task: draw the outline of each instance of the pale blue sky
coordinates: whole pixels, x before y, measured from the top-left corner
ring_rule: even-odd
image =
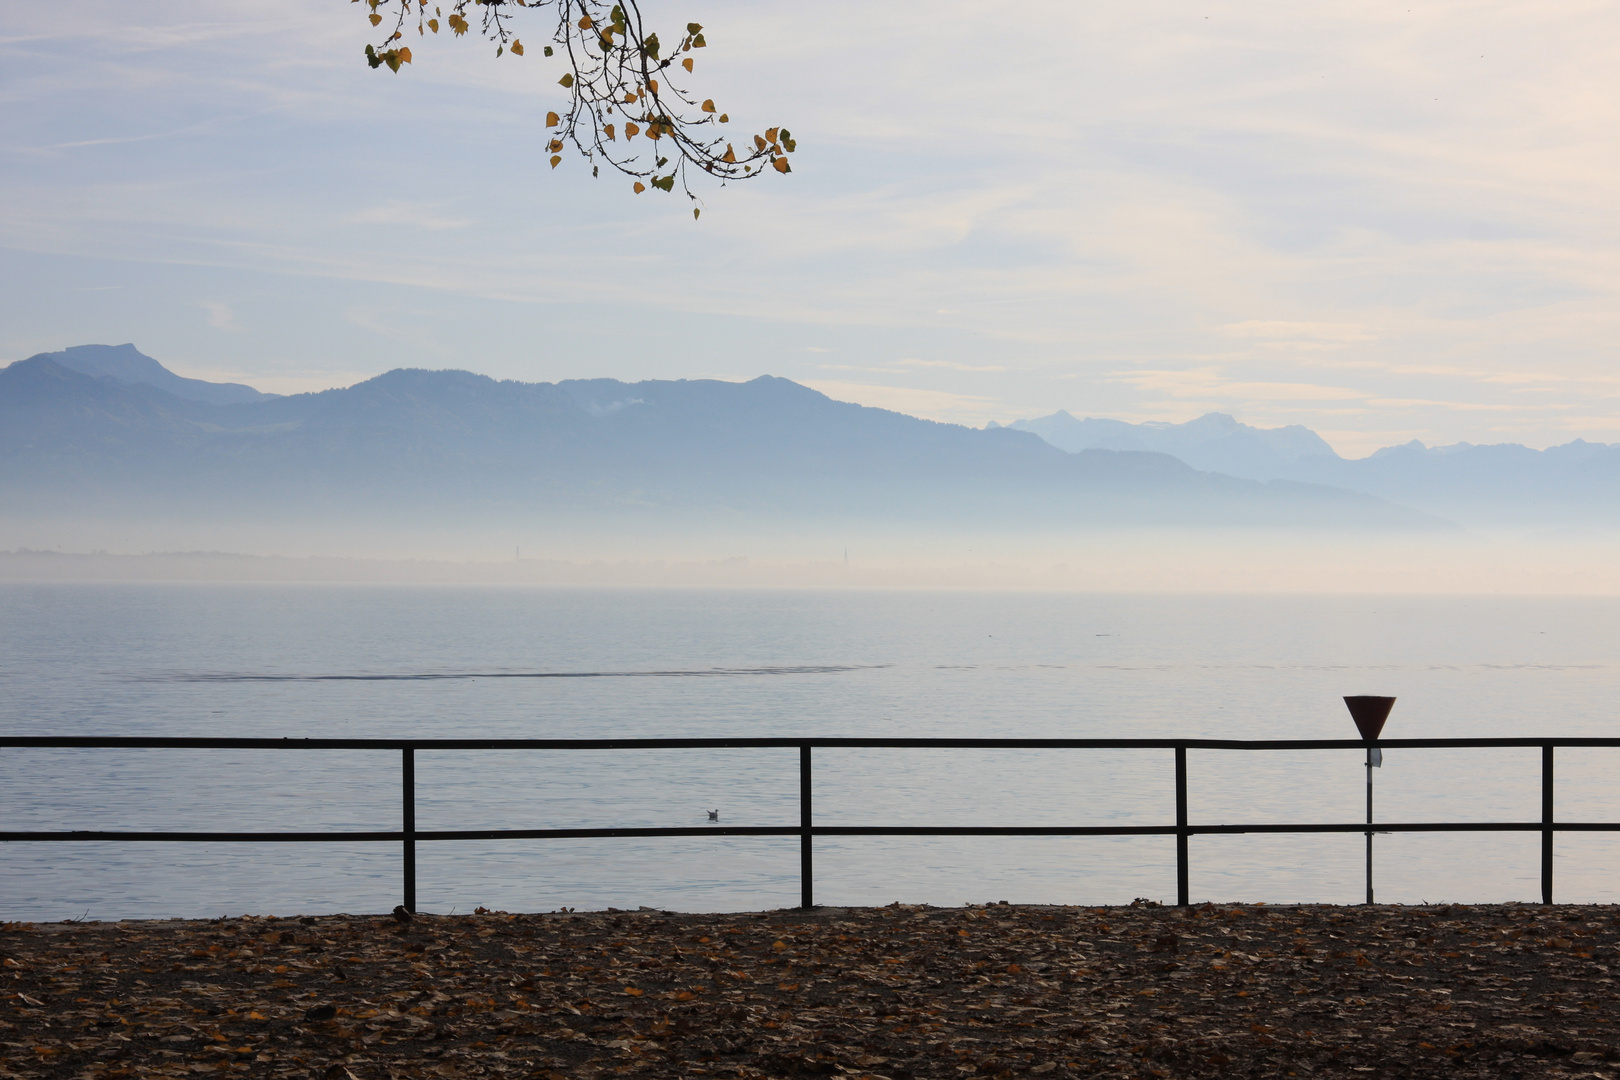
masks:
[[[785,122],[800,140],[794,174],[709,192],[700,223],[676,196],[632,195],[618,176],[593,182],[579,161],[547,169],[540,118],[561,101],[556,60],[502,57],[481,42],[430,40],[402,76],[365,69],[362,9],[340,0],[217,0],[146,5],[93,1],[9,11],[0,51],[0,363],[77,343],[131,341],[181,373],[287,390],[343,385],[395,366],[459,367],[515,379],[787,376],[847,399],[973,424],[1052,412],[1178,421],[1219,409],[1256,424],[1306,423],[1350,455],[1395,442],[1620,440],[1620,150],[1620,7],[1606,3],[1189,3],[815,3],[643,0],[653,27],[702,21],[709,34],[694,82],[750,130]]]

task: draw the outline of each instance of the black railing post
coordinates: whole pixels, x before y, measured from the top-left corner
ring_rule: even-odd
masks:
[[[414,748],[407,747],[402,750],[403,846],[403,906],[409,912],[416,912],[416,828],[414,791],[415,783]]]
[[[1185,907],[1189,904],[1189,846],[1187,780],[1187,748],[1183,745],[1175,748],[1176,845],[1177,859],[1177,905]]]
[[[1554,783],[1554,746],[1550,742],[1542,747],[1541,880],[1542,904],[1553,904],[1553,849]]]
[[[800,770],[800,834],[801,908],[807,910],[813,908],[812,819],[811,786],[812,782],[811,745],[803,744],[800,748],[799,758]]]
[[[1366,822],[1369,827],[1365,834],[1365,903],[1371,906],[1374,902],[1373,871],[1373,832],[1370,827],[1373,822],[1373,766],[1372,750],[1369,746],[1366,761]]]

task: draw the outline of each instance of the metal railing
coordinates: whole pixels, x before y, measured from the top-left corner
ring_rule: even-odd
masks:
[[[1189,904],[1189,840],[1191,836],[1260,833],[1540,832],[1542,903],[1553,903],[1553,837],[1556,832],[1620,832],[1620,822],[1574,822],[1554,820],[1554,751],[1558,748],[1620,748],[1620,738],[1437,738],[1361,740],[1086,739],[1051,738],[862,738],[442,739],[109,737],[3,736],[0,748],[310,750],[392,750],[401,753],[402,826],[400,830],[215,832],[191,831],[0,831],[0,842],[59,842],[68,841],[265,843],[398,842],[403,851],[403,905],[416,910],[416,846],[417,842],[572,838],[735,836],[798,836],[800,847],[801,905],[809,909],[813,903],[813,838],[836,836],[1175,836],[1178,905]],[[799,758],[799,823],[795,826],[741,826],[419,830],[416,825],[415,755],[417,751],[470,751],[671,750],[677,749],[797,749]],[[814,825],[812,814],[812,750],[817,749],[943,749],[1170,750],[1174,761],[1175,821],[1173,825],[975,826],[884,826]],[[1187,758],[1188,750],[1271,751],[1370,749],[1540,748],[1542,765],[1541,815],[1538,821],[1191,824],[1188,819]]]

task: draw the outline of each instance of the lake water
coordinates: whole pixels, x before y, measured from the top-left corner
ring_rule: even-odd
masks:
[[[1387,736],[1615,735],[1620,686],[1620,603],[1613,599],[1143,596],[916,591],[776,591],[74,584],[0,586],[0,729],[9,734],[494,737],[833,735],[1353,737],[1342,694],[1398,695]],[[8,829],[398,829],[397,752],[60,751],[0,750],[0,818]],[[8,844],[0,845],[0,920],[385,911],[400,900],[397,845]],[[725,823],[797,825],[797,752],[418,753],[418,828],[702,825],[715,807]],[[1174,822],[1170,751],[818,751],[815,755],[817,824],[1164,824]],[[725,911],[792,906],[798,898],[798,842],[794,838],[421,843],[418,905],[426,910],[636,907]],[[1175,897],[1173,839],[827,838],[816,841],[817,901],[828,904],[1021,902],[1114,903]],[[1208,753],[1189,755],[1192,821],[1360,821],[1365,780],[1359,752]],[[1195,900],[1357,902],[1362,890],[1362,837],[1194,837],[1191,891]],[[1538,819],[1538,751],[1391,751],[1377,776],[1378,814],[1388,819]],[[1377,897],[1390,902],[1535,900],[1539,895],[1538,835],[1379,836]],[[1567,750],[1558,756],[1558,816],[1573,820],[1620,819],[1619,753]],[[1620,842],[1601,835],[1563,836],[1556,845],[1560,901],[1620,901]]]

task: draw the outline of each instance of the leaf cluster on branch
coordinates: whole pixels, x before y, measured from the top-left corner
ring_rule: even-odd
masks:
[[[556,169],[570,145],[590,162],[595,177],[603,164],[633,179],[636,194],[650,186],[671,193],[677,184],[695,202],[690,183],[692,169],[725,181],[755,178],[768,170],[788,174],[796,140],[780,125],[744,138],[730,139],[720,128],[731,120],[710,98],[700,99],[680,82],[695,71],[694,51],[707,47],[702,25],[691,23],[668,45],[646,28],[636,0],[608,4],[597,0],[451,0],[441,6],[429,0],[364,0],[372,27],[383,27],[390,14],[394,23],[387,39],[364,48],[368,65],[397,72],[414,57],[403,39],[413,20],[419,37],[446,28],[457,38],[475,30],[497,45],[496,55],[526,55],[515,22],[543,13],[555,18],[550,44],[543,46],[543,56],[560,58],[566,67],[557,82],[570,96],[565,109],[546,113],[548,162]]]

